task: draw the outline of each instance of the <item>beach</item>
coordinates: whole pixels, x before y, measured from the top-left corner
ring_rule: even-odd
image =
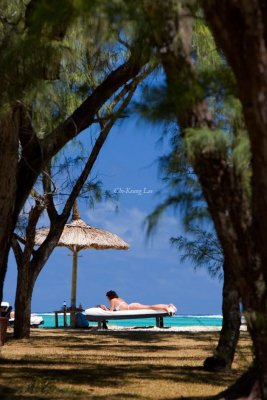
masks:
[[[94,328],[86,330],[58,329],[32,329],[30,339],[16,340],[12,339],[12,329],[8,328],[8,340],[1,350],[0,400],[27,399],[89,399],[100,400],[137,399],[148,400],[161,399],[165,400],[203,398],[217,394],[231,384],[247,367],[251,361],[250,340],[247,331],[242,331],[232,371],[217,373],[205,372],[202,367],[204,359],[212,354],[218,340],[218,331],[199,331],[178,332],[175,328],[166,329],[150,328],[114,328],[107,331],[98,331]]]
[[[164,318],[164,327],[173,330],[181,331],[193,329],[193,331],[208,330],[220,330],[222,326],[222,315],[172,315],[174,316]],[[137,327],[135,326],[146,328],[147,326],[151,326],[155,325],[155,318],[141,318],[137,320],[128,319],[124,320],[114,320],[110,321],[109,325],[115,329],[120,327],[124,328],[131,327]],[[50,328],[55,328],[55,316],[53,312],[49,312],[47,313],[37,313],[35,314],[43,319],[43,324],[39,327]],[[64,326],[63,314],[59,313],[58,316],[58,322],[59,326]],[[68,325],[70,325],[70,316],[67,312],[66,320]],[[97,323],[90,321],[90,327],[97,326]],[[175,328],[179,328],[178,330]]]

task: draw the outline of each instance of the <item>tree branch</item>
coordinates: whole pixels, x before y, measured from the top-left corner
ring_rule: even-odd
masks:
[[[49,162],[49,165],[44,168],[42,175],[42,180],[44,193],[46,201],[46,207],[47,211],[50,221],[55,220],[58,216],[57,210],[56,210],[53,198],[53,193],[55,193],[56,189],[55,185],[53,183],[54,189],[52,189],[51,184],[52,184],[51,175],[51,166]]]
[[[31,143],[27,141],[27,152],[25,151],[19,163],[18,169],[17,180],[23,189],[18,195],[15,207],[15,219],[18,215],[23,206],[36,179],[44,166],[65,144],[76,136],[82,131],[90,126],[93,122],[96,114],[110,97],[123,85],[137,75],[147,60],[139,51],[138,55],[134,52],[127,61],[109,74],[108,76],[81,105],[74,112],[70,117],[57,128],[42,140],[35,138]]]
[[[133,79],[131,83],[126,85],[117,95],[114,99],[111,105],[112,108],[116,108],[115,107],[126,94],[126,96],[122,103],[118,109],[114,114],[114,117],[109,120],[103,128],[97,140],[96,141],[89,158],[84,169],[82,173],[76,182],[70,195],[66,203],[62,214],[69,214],[74,202],[83,186],[89,174],[106,139],[112,127],[123,111],[127,107],[130,102],[138,84],[148,75],[151,73],[154,67],[150,67],[137,77]]]
[[[89,175],[100,151],[108,135],[116,120],[111,119],[104,127],[101,131],[95,143],[90,155],[80,176],[77,180],[67,200],[62,213],[57,219],[51,221],[51,227],[48,235],[43,243],[35,253],[34,258],[36,260],[46,260],[55,246],[62,232],[64,226],[69,216],[74,203]],[[126,94],[126,96],[117,111],[117,116],[121,113],[129,103],[140,80],[144,78],[144,74],[141,74],[128,85],[125,86],[116,97],[114,100],[113,108],[119,103]],[[36,263],[35,273],[38,273],[42,269],[41,263]]]
[[[17,268],[19,268],[22,262],[23,251],[22,250],[20,245],[19,244],[17,237],[18,236],[14,234],[12,237],[11,244],[12,249],[16,260]]]
[[[23,254],[23,262],[28,262],[33,252],[33,248],[35,244],[35,234],[36,226],[40,216],[43,211],[45,207],[43,203],[42,205],[37,199],[34,207],[30,210],[27,228],[26,229],[26,233],[25,246]]]
[[[13,235],[16,240],[24,245],[26,244],[26,240],[19,236],[18,234],[14,233]]]

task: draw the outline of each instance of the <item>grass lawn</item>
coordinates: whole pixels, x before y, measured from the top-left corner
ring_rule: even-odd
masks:
[[[250,341],[247,333],[242,331],[233,370],[226,373],[209,373],[202,370],[203,359],[211,354],[217,343],[219,333],[212,332],[196,333],[137,331],[102,331],[59,329],[33,329],[29,340],[12,340],[12,331],[9,330],[8,342],[1,348],[0,367],[0,400],[19,399],[23,400],[54,399],[85,399],[106,400],[136,399],[149,400],[162,399],[166,400],[177,399],[201,399],[218,393],[232,383],[247,366],[251,360]]]

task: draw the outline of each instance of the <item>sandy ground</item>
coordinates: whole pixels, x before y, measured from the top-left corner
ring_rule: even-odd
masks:
[[[174,327],[158,328],[154,326],[146,327],[141,327],[137,326],[133,327],[124,327],[113,325],[110,322],[108,325],[108,329],[111,331],[123,331],[127,332],[135,330],[136,331],[145,332],[143,331],[152,332],[166,333],[175,332],[196,332],[194,333],[203,332],[219,332],[222,328],[218,326],[198,326],[200,325],[195,326],[183,327],[185,326],[179,327]],[[240,328],[240,332],[241,331],[247,332],[247,327],[243,324]],[[99,330],[96,327],[95,330]]]
[[[218,339],[218,332],[212,331],[198,332],[194,331],[180,332],[177,328],[163,329],[153,328],[145,330],[139,329],[124,329],[115,328],[107,331],[59,329],[33,329],[30,339],[14,340],[10,328],[8,340],[1,349],[0,384],[0,400],[59,399],[65,400],[72,399],[117,400],[126,399],[151,400],[162,399],[167,400],[182,399],[203,399],[216,394],[228,387],[247,367],[251,361],[250,341],[247,332],[242,331],[232,371],[214,374],[204,371],[202,367],[204,359],[212,354]]]

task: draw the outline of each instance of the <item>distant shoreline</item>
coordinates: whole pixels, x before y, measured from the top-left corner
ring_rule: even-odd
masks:
[[[131,320],[111,320],[109,322],[107,317],[108,328],[113,331],[117,331],[138,330],[143,331],[147,330],[152,332],[217,332],[221,330],[223,320],[222,315],[183,315],[180,314],[164,318],[164,328],[157,328],[154,319],[142,318],[138,321]],[[48,312],[44,313],[35,313],[35,315],[43,317],[44,323],[40,328],[44,329],[55,328],[55,318],[53,312]],[[58,316],[59,328],[63,328],[64,323],[63,318],[63,311]],[[88,330],[97,330],[97,322],[90,322]],[[67,312],[67,325],[66,329],[69,329],[70,321],[70,316]],[[241,330],[247,330],[243,319],[242,321]]]
[[[182,314],[178,313],[173,317],[181,317],[204,318],[223,318],[221,314],[191,314],[193,313],[187,314]],[[32,314],[41,315],[54,315],[54,311],[48,311],[44,312],[32,312]],[[69,314],[68,311],[67,314]],[[62,312],[63,314],[63,309]]]

